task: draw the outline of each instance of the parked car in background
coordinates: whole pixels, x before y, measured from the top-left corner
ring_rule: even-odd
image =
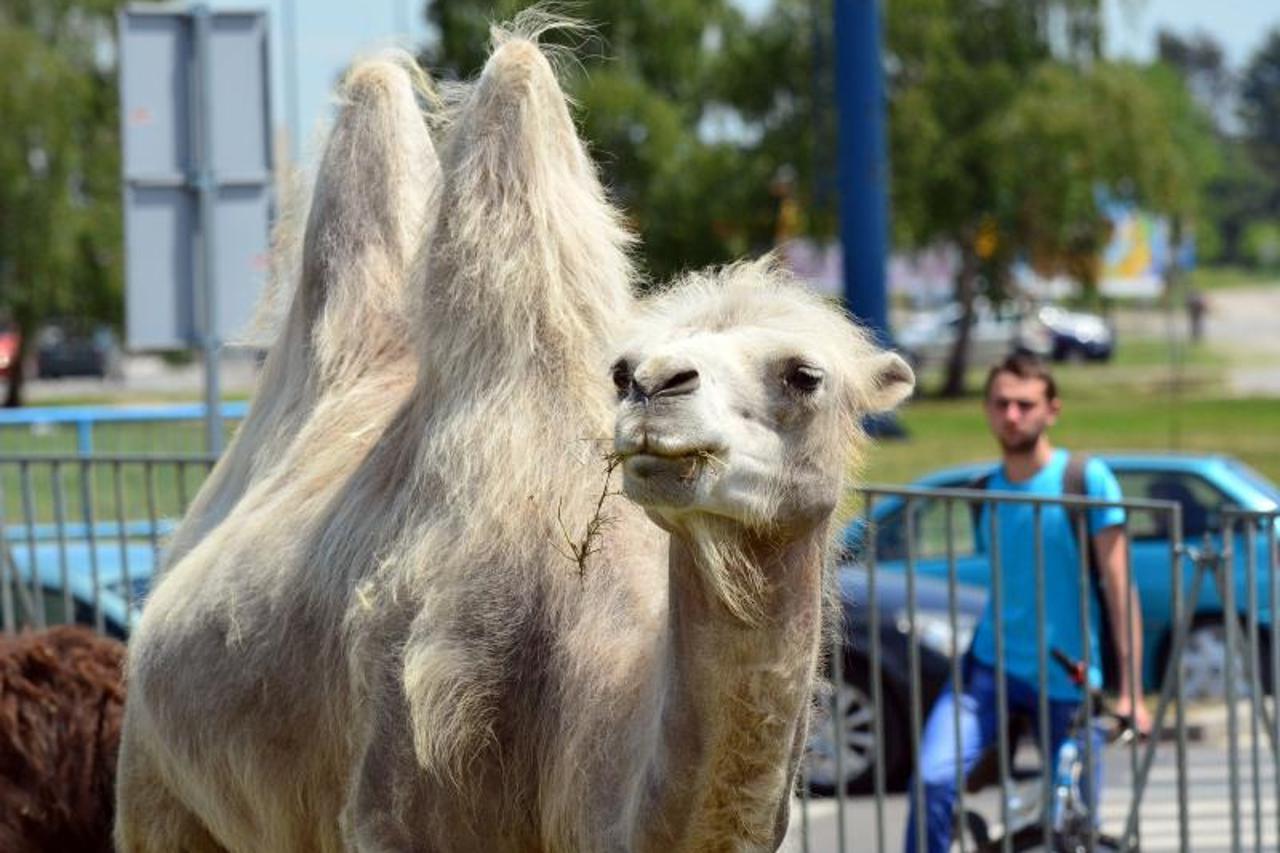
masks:
[[[994,307],[986,299],[977,299],[974,305],[974,320],[970,332],[968,357],[971,364],[982,365],[996,362],[1010,352],[1025,350],[1047,358],[1052,352],[1052,342],[1049,330],[1034,318],[1028,318],[1011,305]],[[897,347],[916,369],[928,368],[946,363],[954,346],[962,316],[960,303],[951,303],[939,309],[915,314],[896,331],[895,340]]]
[[[1105,361],[1110,359],[1114,351],[1115,337],[1113,330],[1103,317],[1089,313],[1070,311],[1057,306],[1049,305],[1039,308],[1034,317],[1047,331],[1049,340],[1049,356],[1055,361]]]
[[[98,522],[91,529],[84,523],[11,525],[4,531],[3,572],[0,576],[3,598],[19,626],[34,627],[41,619],[45,625],[72,623],[95,626],[99,607],[102,614],[102,629],[106,634],[124,641],[137,621],[155,570],[159,545],[173,531],[174,522],[163,519],[153,525],[146,521],[126,522],[123,527],[113,522]]]
[[[1207,543],[1219,553],[1223,550],[1223,509],[1233,506],[1247,510],[1270,511],[1280,507],[1280,489],[1236,459],[1222,455],[1158,453],[1095,454],[1112,468],[1126,497],[1171,500],[1182,505],[1182,540],[1191,546]],[[1170,534],[1164,515],[1134,511],[1129,518],[1133,576],[1141,598],[1145,656],[1144,684],[1147,690],[1157,690],[1171,649],[1173,626],[1173,587]],[[1224,607],[1212,577],[1206,577],[1199,591],[1192,629],[1180,665],[1188,698],[1216,698],[1226,694]],[[911,546],[916,570],[920,576],[946,579],[949,566],[943,550],[949,513],[943,500],[925,497],[912,502]],[[873,512],[877,564],[883,572],[905,572],[908,544],[907,503],[900,498],[885,498]],[[987,555],[976,551],[975,515],[955,509],[949,514],[958,576],[961,582],[984,589],[989,586],[991,569]],[[1256,535],[1253,544],[1258,572],[1261,669],[1264,687],[1270,682],[1270,578],[1266,568],[1274,564],[1267,535]],[[940,470],[918,480],[915,486],[963,488],[991,469],[995,463],[981,463]],[[1238,528],[1233,542],[1235,599],[1242,614],[1247,597],[1248,540]],[[1182,566],[1182,587],[1188,597],[1196,568],[1188,555]],[[846,535],[858,539],[862,531],[852,528]]]
[[[831,696],[822,701],[811,723],[804,765],[805,779],[811,793],[820,796],[833,795],[841,786],[847,793],[868,793],[874,791],[876,754],[874,689],[873,684],[874,659],[871,642],[872,604],[868,570],[850,554],[839,563],[838,580],[843,614],[843,653],[840,682],[833,680]],[[876,571],[874,606],[878,619],[884,774],[887,790],[903,790],[912,770],[910,743],[911,708],[913,700],[911,610],[905,574],[892,571]],[[986,591],[963,583],[956,586],[956,621],[951,620],[947,581],[921,575],[915,582],[915,643],[919,649],[920,685],[918,696],[922,719],[950,677],[950,663],[956,651],[966,649],[985,605]],[[840,762],[836,761],[836,742],[844,744]]]
[[[876,562],[875,597],[871,597],[868,567],[857,557],[865,547],[867,520],[856,518],[845,531],[845,553],[837,567],[843,614],[841,676],[812,722],[804,766],[810,792],[829,796],[841,785],[849,794],[873,791],[876,753],[871,640],[871,610],[878,614],[884,773],[887,790],[903,790],[911,772],[912,637],[907,578],[907,505],[901,498],[886,497],[872,509]],[[950,677],[953,655],[966,651],[986,604],[991,564],[975,547],[975,515],[958,505],[948,513],[943,500],[925,497],[912,500],[916,646],[919,652],[921,722]],[[1173,500],[1182,506],[1184,542],[1222,548],[1222,510],[1229,506],[1264,511],[1280,508],[1280,489],[1237,460],[1219,454],[1097,454],[1113,468],[1127,497]],[[1134,578],[1139,590],[1144,618],[1145,690],[1156,691],[1168,658],[1173,629],[1170,532],[1159,515],[1134,512],[1129,519]],[[1180,667],[1188,698],[1213,698],[1226,694],[1225,637],[1222,600],[1211,579],[1205,579]],[[1260,668],[1264,690],[1270,690],[1270,583],[1267,536],[1258,536],[1253,563],[1259,567]],[[995,465],[991,462],[937,470],[912,485],[937,488],[965,488]],[[1234,542],[1236,601],[1245,607],[1248,561],[1247,538],[1238,533]],[[956,561],[955,622],[951,618],[946,549],[948,515]],[[1183,565],[1183,588],[1188,597],[1195,569],[1189,557]],[[835,743],[842,742],[845,750],[837,767]],[[1238,690],[1248,695],[1237,663]]]
[[[38,332],[36,352],[36,370],[39,378],[57,378],[65,376],[94,376],[104,378],[119,378],[122,373],[123,354],[115,332],[109,326],[88,324],[71,320],[61,320],[47,324]]]

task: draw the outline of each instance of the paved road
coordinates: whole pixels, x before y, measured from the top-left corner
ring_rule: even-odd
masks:
[[[1244,704],[1239,715],[1241,736],[1234,761],[1229,760],[1230,750],[1226,736],[1225,707],[1209,712],[1206,740],[1189,745],[1187,762],[1189,853],[1227,853],[1232,850],[1231,766],[1239,772],[1238,787],[1240,850],[1275,851],[1280,849],[1277,806],[1280,796],[1274,765],[1268,755],[1269,743],[1264,736],[1259,741],[1258,797],[1261,820],[1255,824],[1251,742]],[[1180,846],[1176,756],[1174,743],[1160,744],[1141,809],[1141,853],[1174,853]],[[902,851],[906,806],[904,795],[891,795],[884,804],[882,828],[878,826],[874,800],[868,797],[849,799],[844,812],[845,850],[851,853],[879,853],[878,841],[883,837],[885,851]],[[806,827],[801,802],[796,802],[786,850],[803,851],[806,829],[810,853],[833,853],[838,850],[838,810],[833,800],[810,801]],[[1112,750],[1108,755],[1105,793],[1102,810],[1103,830],[1118,835],[1124,827],[1133,798],[1128,752]],[[968,798],[966,805],[977,808],[991,820],[999,821],[999,804],[993,792],[986,792],[979,798]],[[1255,826],[1260,827],[1260,837],[1255,840]]]
[[[1227,289],[1208,293],[1208,310],[1205,320],[1205,340],[1217,349],[1229,355],[1236,363],[1229,372],[1232,392],[1239,395],[1280,396],[1280,335],[1277,331],[1277,320],[1280,316],[1280,282],[1273,285]],[[1116,317],[1120,341],[1133,337],[1166,338],[1171,331],[1184,341],[1187,335],[1187,319],[1184,312],[1166,313],[1152,310],[1119,312]]]
[[[126,356],[123,366],[124,375],[121,379],[107,380],[89,377],[71,377],[53,380],[28,380],[25,390],[27,402],[31,405],[55,404],[64,400],[102,397],[115,394],[136,398],[151,396],[164,397],[180,395],[198,397],[202,394],[204,378],[202,363],[198,362],[176,367],[166,364],[160,357],[151,355]],[[246,393],[253,388],[258,372],[257,361],[248,353],[237,351],[226,355],[222,360],[221,382],[224,393]]]

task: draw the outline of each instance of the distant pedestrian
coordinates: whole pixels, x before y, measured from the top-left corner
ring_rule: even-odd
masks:
[[[1204,328],[1204,317],[1208,310],[1207,300],[1202,291],[1193,289],[1188,294],[1186,298],[1186,308],[1188,315],[1191,340],[1198,343],[1202,340]]]

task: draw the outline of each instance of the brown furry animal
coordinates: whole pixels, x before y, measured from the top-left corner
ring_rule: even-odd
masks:
[[[122,678],[124,645],[80,626],[60,626],[43,631],[0,636],[0,849],[12,853],[55,851],[112,851],[111,832],[114,814],[114,780],[125,694]]]

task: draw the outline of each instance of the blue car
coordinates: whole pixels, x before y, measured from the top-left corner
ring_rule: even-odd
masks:
[[[1095,454],[1112,468],[1126,497],[1177,501],[1182,506],[1184,542],[1193,546],[1209,542],[1216,551],[1222,551],[1222,512],[1227,507],[1266,512],[1280,508],[1280,488],[1234,458],[1218,455],[1155,453]],[[1129,521],[1133,576],[1141,598],[1145,650],[1144,683],[1147,690],[1157,690],[1170,652],[1173,629],[1170,535],[1163,513],[1132,512]],[[1212,578],[1206,577],[1200,590],[1191,633],[1180,665],[1189,698],[1222,696],[1226,689],[1224,605]],[[945,551],[947,512],[944,500],[923,498],[913,501],[913,552],[918,575],[946,580],[948,567]],[[890,496],[877,502],[873,510],[877,563],[882,572],[905,572],[907,544],[906,501]],[[987,555],[976,552],[973,514],[958,506],[950,513],[959,582],[985,589],[990,585],[990,567]],[[1275,564],[1264,530],[1254,540],[1258,582],[1261,668],[1264,684],[1269,686],[1270,570]],[[920,478],[914,485],[938,488],[964,488],[992,469],[994,462],[948,468]],[[1248,540],[1238,525],[1233,546],[1236,601],[1243,618],[1247,599]],[[1183,566],[1183,589],[1188,601],[1196,567],[1188,556]],[[859,518],[846,530],[846,541],[855,544],[862,538],[863,522]]]
[[[34,625],[33,610],[39,610],[46,625],[71,622],[93,626],[97,623],[97,606],[101,609],[103,631],[123,641],[136,623],[157,562],[158,544],[173,531],[174,522],[162,519],[154,524],[148,521],[126,522],[122,527],[114,522],[96,523],[92,529],[83,524],[11,526],[5,530],[5,555],[4,596],[10,600],[19,625]]]

